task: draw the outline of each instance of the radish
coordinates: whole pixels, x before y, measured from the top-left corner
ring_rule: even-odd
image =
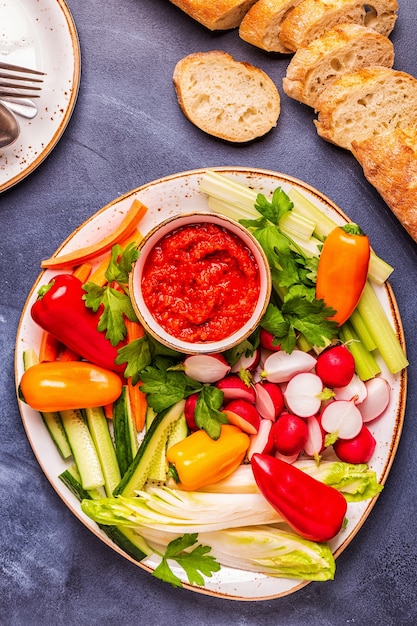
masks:
[[[281,389],[279,385],[271,382],[259,382],[255,384],[256,402],[256,406],[262,418],[274,421],[282,411],[284,407],[284,397]]]
[[[329,444],[334,442],[336,438],[347,439],[353,439],[360,431],[363,424],[361,413],[355,404],[354,400],[347,401],[345,400],[335,400],[327,405],[322,412],[321,417],[321,423],[322,427],[327,433],[331,434]]]
[[[250,443],[247,455],[249,461],[254,453],[269,454],[274,454],[274,446],[273,437],[271,436],[271,432],[272,422],[269,420],[261,419],[259,428],[257,433],[250,436]]]
[[[318,355],[316,365],[316,373],[321,379],[324,385],[331,388],[340,387],[344,387],[350,383],[355,372],[355,364],[354,357],[345,345],[341,344],[328,347]]]
[[[227,375],[230,371],[230,365],[221,354],[195,354],[186,357],[183,364],[185,374],[194,380],[203,383],[213,383],[218,381]]]
[[[364,424],[378,417],[383,413],[389,404],[391,391],[389,383],[386,379],[379,377],[375,377],[375,378],[368,380],[365,384],[367,391],[367,396],[364,401],[357,405],[361,413]]]
[[[344,439],[338,439],[333,445],[333,449],[341,461],[355,464],[368,463],[374,452],[376,445],[376,441],[369,429],[364,425],[355,437],[348,440]]]
[[[270,354],[266,359],[261,377],[266,379],[271,382],[280,383],[289,381],[296,374],[304,372],[310,372],[314,367],[316,363],[316,359],[310,354],[300,350],[293,350],[292,353],[281,351]]]
[[[246,400],[254,404],[256,401],[256,395],[255,390],[252,386],[245,384],[239,376],[235,374],[231,374],[215,383],[215,386],[223,392],[225,400],[239,399]]]
[[[272,352],[277,352],[281,350],[281,346],[274,341],[275,337],[272,333],[268,331],[263,328],[260,328],[259,340],[262,347]]]
[[[276,451],[274,455],[277,458],[281,460],[290,464],[294,463],[298,460],[299,454],[300,453],[296,453],[292,455],[284,455]]]
[[[308,436],[308,429],[306,421],[299,417],[290,413],[283,413],[272,426],[272,435],[276,450],[279,453],[286,456],[298,455],[303,449],[306,443]]]
[[[186,398],[184,408],[184,414],[187,424],[188,428],[192,431],[198,430],[198,427],[195,421],[195,410],[199,394],[200,393],[194,393]]]
[[[242,354],[236,362],[231,368],[231,373],[238,373],[242,370],[247,370],[251,372],[255,370],[258,366],[260,362],[261,356],[261,352],[260,348],[256,348],[250,356],[246,356],[246,353]]]
[[[291,379],[288,383],[284,393],[285,401],[287,406],[290,411],[300,417],[308,417],[316,414],[320,409],[322,400],[321,395],[323,388],[323,384],[320,378],[314,373],[307,372],[298,374]]]
[[[314,415],[307,418],[306,423],[307,423],[308,435],[304,448],[306,454],[313,457],[317,457],[322,452],[325,447],[324,443],[325,439],[325,432],[321,425],[320,417]]]
[[[245,400],[232,400],[223,407],[222,411],[228,419],[229,423],[239,427],[244,432],[250,435],[256,434],[258,431],[260,426],[261,418],[259,413],[253,404]]]
[[[365,384],[355,373],[350,383],[344,387],[337,388],[333,388],[335,400],[345,400],[347,401],[354,400],[354,402],[358,404],[364,401],[367,395],[367,389]]]

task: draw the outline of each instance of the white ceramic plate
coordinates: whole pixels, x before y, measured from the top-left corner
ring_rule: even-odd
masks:
[[[66,128],[76,102],[80,78],[80,52],[77,32],[69,10],[64,0],[0,0],[0,61],[40,70],[46,73],[41,94],[36,100],[39,110],[37,116],[31,120],[18,116],[21,132],[19,138],[11,145],[0,149],[0,193],[19,182],[34,170],[54,148]]]
[[[115,229],[136,197],[150,208],[140,226],[143,235],[165,218],[182,212],[208,211],[205,195],[200,192],[198,186],[203,170],[195,170],[174,175],[144,185],[115,200],[95,214],[72,234],[56,252],[65,253],[100,240]],[[221,571],[207,580],[204,587],[189,587],[184,579],[184,586],[202,593],[240,600],[270,599],[286,595],[302,588],[307,582],[281,579],[223,567]],[[45,474],[64,502],[87,527],[115,550],[130,560],[128,556],[113,544],[81,510],[78,502],[61,482],[58,477],[65,467],[46,431],[39,414],[20,402],[20,408],[25,429],[34,452]],[[390,405],[384,415],[369,425],[377,441],[377,447],[370,466],[376,471],[379,482],[384,483],[387,477],[397,449],[404,417],[406,394],[406,371],[393,377],[383,367],[383,375],[389,380],[392,390]],[[321,209],[342,225],[347,220],[346,216],[327,198],[314,189],[298,180],[270,171],[240,168],[217,168],[227,174],[267,195],[280,185],[286,191],[292,186],[296,187]],[[39,349],[41,330],[31,321],[30,308],[35,300],[38,288],[49,281],[55,273],[49,270],[39,276],[29,296],[22,314],[17,336],[15,369],[17,385],[23,373],[22,354],[24,350],[31,347]],[[332,542],[332,548],[336,556],[344,550],[363,524],[375,504],[375,500],[348,505],[348,526]],[[377,289],[377,293],[403,346],[404,342],[401,320],[391,288],[387,285]],[[151,570],[157,564],[152,559],[148,559],[139,566]]]

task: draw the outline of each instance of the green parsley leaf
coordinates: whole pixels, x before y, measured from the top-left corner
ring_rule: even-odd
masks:
[[[255,205],[255,209],[274,224],[278,225],[283,216],[290,211],[291,211],[294,205],[287,194],[283,191],[281,187],[276,188],[270,201],[262,194],[258,194]]]
[[[213,573],[220,570],[220,565],[213,556],[208,554],[211,550],[210,546],[197,545],[192,551],[188,550],[197,543],[197,533],[188,533],[175,539],[169,543],[163,556],[161,562],[154,570],[153,575],[158,578],[173,585],[175,587],[181,587],[182,583],[178,576],[173,572],[169,564],[169,560],[175,561],[185,572],[190,584],[204,585],[204,580],[203,576],[211,577]]]
[[[111,342],[114,347],[123,340],[126,335],[126,328],[124,320],[125,315],[130,321],[136,321],[136,315],[133,309],[130,297],[125,293],[119,291],[111,287],[107,287],[104,292],[102,299],[103,311],[99,319],[98,328],[99,331],[106,331],[106,336]]]
[[[205,385],[199,393],[195,409],[195,421],[198,427],[204,430],[211,438],[215,440],[219,438],[221,431],[221,424],[227,424],[228,420],[224,413],[219,410],[222,406],[224,394],[221,390],[213,386]]]
[[[202,384],[195,381],[186,376],[183,372],[166,370],[154,365],[146,367],[140,374],[140,380],[142,381],[141,390],[147,394],[147,399],[148,403],[157,413],[171,406],[180,400],[189,396],[202,388]]]
[[[123,250],[119,244],[113,245],[111,252],[111,258],[106,273],[106,277],[109,283],[115,282],[120,285],[127,284],[129,280],[129,276],[133,263],[138,259],[138,251],[136,242],[132,242]]]
[[[118,351],[118,355],[115,362],[118,364],[128,363],[123,375],[127,378],[131,377],[134,385],[138,382],[140,372],[148,366],[152,360],[148,337],[145,335],[122,347]]]

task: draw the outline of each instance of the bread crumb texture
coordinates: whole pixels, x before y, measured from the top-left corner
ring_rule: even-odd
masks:
[[[222,51],[211,51],[191,54],[178,62],[174,69],[173,80],[179,104],[186,117],[195,125],[206,133],[230,142],[247,142],[264,135],[276,126],[280,112],[280,97],[276,85],[264,71],[248,63],[234,60],[232,56]]]

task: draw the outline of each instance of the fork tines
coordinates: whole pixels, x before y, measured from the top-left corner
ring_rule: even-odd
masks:
[[[30,98],[39,97],[39,92],[42,90],[40,85],[43,81],[42,76],[46,76],[45,72],[12,64],[0,62],[0,97],[23,97]]]

